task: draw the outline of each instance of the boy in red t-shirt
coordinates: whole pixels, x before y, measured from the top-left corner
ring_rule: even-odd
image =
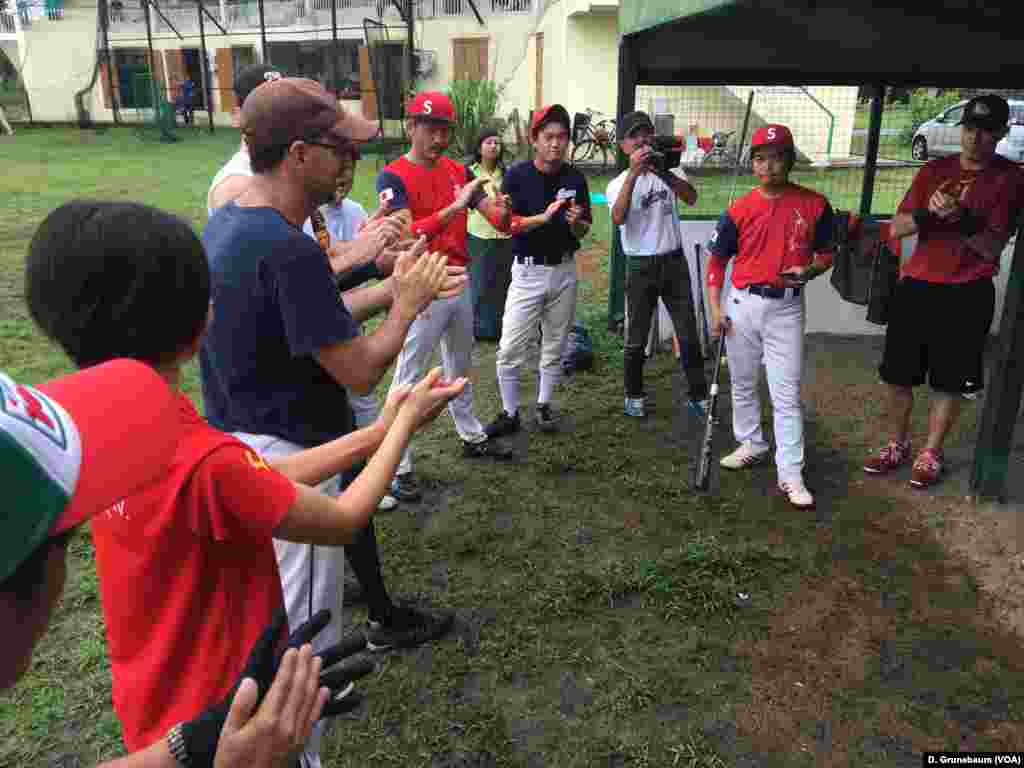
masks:
[[[761,186],[736,200],[722,216],[712,238],[707,278],[714,336],[726,332],[733,411],[734,436],[740,445],[719,463],[726,469],[740,469],[767,459],[770,448],[762,433],[759,389],[760,367],[764,364],[774,413],[775,456],[779,487],[795,508],[813,508],[814,500],[803,479],[804,443],[801,391],[803,341],[805,322],[804,284],[828,270],[832,263],[833,211],[825,196],[788,181],[796,158],[792,133],[783,125],[765,125],[754,132],[750,145],[753,170]],[[731,274],[732,287],[726,307],[720,306],[726,265],[731,256],[735,258]]]
[[[938,481],[944,469],[942,446],[946,435],[957,420],[964,398],[975,399],[983,388],[985,346],[994,316],[995,292],[992,278],[998,271],[1001,254],[1016,227],[1024,202],[1024,174],[1018,166],[995,153],[996,146],[1008,131],[1009,103],[994,94],[974,98],[964,106],[960,154],[931,161],[918,171],[891,224],[892,238],[918,237],[910,262],[904,266],[892,303],[880,373],[890,392],[886,426],[890,433],[888,443],[864,462],[865,472],[884,475],[911,460],[910,422],[915,388],[928,380],[934,395],[926,444],[912,465],[911,485],[922,489]]]
[[[0,665],[0,691],[14,685],[27,670],[35,646],[51,620],[64,585],[66,548],[75,528],[116,500],[115,491],[137,490],[158,481],[165,474],[181,431],[174,391],[154,369],[139,361],[119,359],[51,380],[34,387],[21,385],[0,372],[0,463],[5,475],[5,514],[0,530],[0,619],[8,629]],[[309,641],[328,621],[323,615],[299,629],[289,639],[289,648],[275,664],[275,641],[283,622],[283,616],[265,631],[253,648],[236,688],[227,697],[182,725],[180,741],[160,739],[147,748],[106,764],[107,768],[178,768],[180,758],[196,768],[293,768],[296,755],[324,710],[331,688],[345,684],[353,664],[319,677],[323,657],[313,655]],[[327,662],[356,648],[350,646],[326,651]]]
[[[465,387],[465,379],[442,384],[435,369],[418,386],[393,392],[376,424],[324,445],[268,463],[240,441],[209,426],[184,394],[176,395],[180,434],[164,477],[152,486],[127,488],[107,510],[94,518],[92,529],[112,667],[114,707],[123,724],[125,745],[131,752],[142,748],[229,693],[251,648],[284,601],[271,538],[337,546],[366,525],[384,493],[412,433],[432,419]],[[120,356],[148,363],[174,387],[181,387],[181,367],[194,356],[210,314],[210,276],[204,249],[187,222],[140,204],[79,201],[62,205],[46,218],[32,239],[26,267],[26,294],[30,312],[42,329],[59,343],[80,368]],[[429,298],[443,285],[446,269],[444,257],[407,251],[404,266]],[[366,468],[336,500],[309,487],[368,457]]]

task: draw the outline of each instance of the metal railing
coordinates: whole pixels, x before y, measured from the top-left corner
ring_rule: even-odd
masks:
[[[264,24],[267,29],[308,28],[330,27],[332,0],[264,0]],[[335,0],[338,27],[359,26],[366,17],[398,21],[398,13],[392,0]],[[229,31],[259,29],[258,0],[229,0],[222,9],[218,2],[208,2],[207,7]],[[114,35],[144,31],[145,20],[138,0],[121,0],[120,5],[110,4],[110,33]],[[418,19],[464,17],[475,18],[468,0],[414,0]],[[182,34],[198,32],[198,22],[194,3],[176,2],[161,2],[160,8],[167,20]],[[536,0],[476,0],[476,6],[482,16],[532,13]],[[154,13],[152,18],[154,34],[167,34],[173,32],[164,19]]]
[[[17,28],[14,13],[7,11],[0,11],[0,33],[7,34],[14,34]]]

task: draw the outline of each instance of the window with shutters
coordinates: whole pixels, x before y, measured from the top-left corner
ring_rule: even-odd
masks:
[[[488,54],[489,38],[457,38],[452,40],[453,52],[453,59],[452,80],[488,80]]]

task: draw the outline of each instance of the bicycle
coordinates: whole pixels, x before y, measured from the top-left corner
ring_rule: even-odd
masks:
[[[614,159],[616,155],[615,121],[610,118],[604,118],[595,123],[594,118],[603,117],[603,113],[593,109],[587,108],[584,113],[577,113],[574,121],[573,136],[573,148],[570,158],[572,164],[584,163],[588,161],[599,152],[601,153],[601,172],[607,172],[610,158]]]
[[[736,159],[736,148],[729,148],[729,141],[736,131],[730,131],[726,132],[717,132],[712,135],[712,147],[700,160],[700,165],[731,165],[735,163]]]

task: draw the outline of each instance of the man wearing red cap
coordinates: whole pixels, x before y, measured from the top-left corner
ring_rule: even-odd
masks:
[[[491,437],[510,435],[520,430],[519,401],[520,372],[540,324],[542,334],[536,423],[542,431],[553,431],[557,426],[557,417],[551,406],[553,392],[562,375],[561,363],[569,329],[575,316],[577,284],[574,256],[592,221],[589,189],[581,172],[564,162],[569,142],[569,114],[561,104],[543,106],[534,113],[530,133],[535,153],[534,159],[513,164],[504,178],[503,193],[510,199],[514,262],[496,365],[503,410],[486,429]]]
[[[975,399],[983,388],[985,348],[994,315],[995,293],[992,277],[998,272],[1001,254],[1016,228],[1024,202],[1024,174],[1017,165],[995,153],[995,147],[1008,131],[1009,104],[997,94],[976,97],[964,105],[960,154],[931,161],[917,173],[892,222],[891,234],[895,239],[918,235],[912,257],[902,270],[889,319],[880,374],[888,389],[889,403],[885,427],[889,432],[888,443],[864,462],[865,472],[884,475],[908,462],[912,456],[910,429],[915,387],[924,384],[926,378],[934,394],[926,445],[913,462],[910,484],[921,489],[938,482],[944,469],[942,446],[946,435],[956,422],[964,398]]]
[[[734,202],[722,216],[711,239],[707,278],[714,336],[725,332],[732,396],[734,437],[741,445],[719,463],[726,469],[742,469],[768,458],[769,446],[762,433],[759,382],[761,364],[765,366],[774,415],[775,456],[779,488],[796,508],[813,508],[814,500],[803,480],[804,444],[801,386],[805,307],[803,289],[808,281],[826,272],[832,264],[833,210],[824,196],[788,181],[797,156],[791,131],[783,125],[769,124],[755,131],[750,145],[753,170],[761,185]],[[731,274],[732,289],[723,308],[722,293],[728,259],[734,258]]]
[[[426,236],[430,250],[445,252],[450,265],[463,266],[468,263],[467,238],[468,209],[475,208],[497,224],[508,227],[507,218],[499,200],[487,197],[482,189],[484,179],[473,179],[466,167],[445,156],[455,112],[451,100],[442,92],[421,92],[414,97],[407,107],[407,130],[411,140],[411,151],[383,168],[376,180],[381,206],[387,206],[408,225],[415,237]],[[473,323],[473,298],[468,290],[455,298],[437,298],[412,324],[394,370],[392,389],[417,382],[440,342],[445,378],[463,377],[469,369],[474,342]],[[472,387],[468,384],[461,394],[448,405],[467,458],[507,458],[510,454],[491,441],[473,411]],[[403,501],[417,501],[422,495],[414,473],[411,447],[403,457],[392,486],[392,496]]]

